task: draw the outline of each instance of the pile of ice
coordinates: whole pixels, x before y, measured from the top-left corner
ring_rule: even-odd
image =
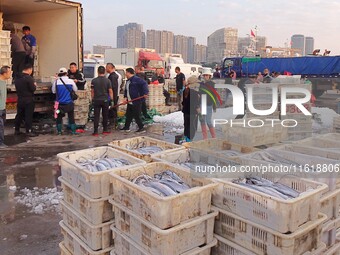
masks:
[[[183,113],[179,111],[166,115],[162,116],[155,116],[153,117],[153,121],[156,123],[158,123],[177,128],[183,127],[184,126],[183,122],[184,123]]]
[[[15,199],[18,203],[26,206],[29,208],[29,212],[37,214],[42,214],[48,212],[53,212],[62,213],[59,204],[60,200],[63,198],[63,192],[59,192],[56,188],[43,188],[45,189],[35,187],[33,190],[27,189],[27,188],[20,190],[20,195],[16,196]]]
[[[318,132],[323,130],[328,131],[332,129],[333,127],[333,118],[337,116],[339,116],[334,110],[327,108],[312,107],[311,111],[314,116],[313,126],[313,130],[314,132]]]

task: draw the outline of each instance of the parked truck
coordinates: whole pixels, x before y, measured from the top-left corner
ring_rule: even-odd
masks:
[[[308,56],[304,57],[273,58],[245,57],[240,57],[224,58],[222,61],[222,77],[225,77],[232,70],[236,72],[238,78],[247,77],[251,74],[258,74],[258,72],[262,72],[266,68],[271,71],[280,72],[281,74],[290,73],[296,75],[301,75],[309,79],[313,85],[313,92],[316,97],[320,96],[324,91],[332,89],[335,83],[339,83],[340,71],[340,56]]]
[[[32,33],[37,38],[38,52],[35,61],[35,70],[34,77],[37,83],[37,89],[35,93],[36,112],[48,112],[53,111],[53,102],[54,98],[51,92],[52,78],[57,72],[60,67],[68,67],[69,63],[76,62],[81,69],[83,65],[83,25],[82,14],[83,16],[82,6],[80,3],[63,0],[46,0],[42,1],[30,0],[1,0],[0,9],[0,13],[2,13],[2,20],[0,20],[0,26],[3,22],[5,29],[7,24],[12,23],[16,29],[17,34],[21,37],[20,31],[23,25],[30,26]],[[6,104],[6,108],[8,113],[8,118],[14,118],[16,111],[16,94],[14,85],[9,82],[8,87],[8,96]],[[1,58],[5,54],[1,54],[0,58],[0,65],[6,64],[10,64],[10,59]],[[1,44],[1,51],[10,49],[10,43],[9,39],[7,45]]]
[[[154,49],[136,48],[116,48],[112,49],[105,49],[104,62],[106,63],[110,62],[115,65],[119,65],[132,66],[137,69],[143,68],[145,73],[149,79],[151,78],[157,69],[161,69],[162,73],[164,73],[164,69],[161,57]]]

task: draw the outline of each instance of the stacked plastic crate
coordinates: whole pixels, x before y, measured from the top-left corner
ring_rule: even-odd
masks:
[[[336,133],[340,133],[340,116],[337,116],[333,118],[333,132]]]
[[[0,28],[0,66],[11,66],[12,62],[11,55],[11,46],[10,42],[11,40],[10,35],[10,31],[2,30]],[[7,84],[12,84],[12,79],[8,79],[10,80],[7,80]],[[0,18],[0,23],[2,22]]]
[[[154,108],[158,111],[162,111],[162,110],[165,105],[165,98],[163,94],[163,84],[149,84],[148,89],[149,87],[149,93],[147,98],[146,99],[146,104],[149,109],[153,109]]]
[[[324,184],[297,178],[285,178],[280,177],[268,178],[272,181],[292,187],[302,193],[299,197],[288,200],[281,199],[228,181],[218,180],[219,184],[213,195],[213,204],[219,213],[215,223],[215,236],[218,240],[218,244],[213,250],[212,254],[219,255],[224,255],[241,254],[252,255],[256,254],[260,255],[271,254],[279,255],[294,254],[302,254],[324,248],[321,238],[322,223],[326,220],[326,215],[319,213],[320,209],[320,203],[318,203],[321,195],[328,187]]]
[[[108,175],[114,168],[108,170],[93,172],[86,169],[80,162],[93,161],[104,158],[119,158],[127,161],[131,164],[120,168],[123,169],[137,165],[142,165],[146,162],[120,152],[110,147],[100,147],[91,149],[77,151],[58,154],[61,171],[62,175],[59,179],[62,185],[64,198],[61,204],[63,215],[63,219],[60,223],[61,229],[64,239],[60,245],[62,254],[81,255],[109,255],[113,247],[112,233],[110,227],[114,221],[114,214],[109,199],[112,194],[112,190]]]
[[[74,101],[74,112],[75,124],[79,126],[83,126],[87,124],[88,122],[89,111],[91,99],[91,90],[87,89],[85,90],[79,90],[75,93],[78,95],[78,99]],[[66,123],[68,123],[68,120],[66,120]]]

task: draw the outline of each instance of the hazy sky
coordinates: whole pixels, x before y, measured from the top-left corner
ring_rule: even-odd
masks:
[[[233,1],[221,0],[170,0],[166,1],[156,0],[146,0],[142,1],[132,0],[127,1],[99,0],[78,0],[83,3],[84,15],[84,31],[85,49],[92,49],[93,44],[116,46],[116,27],[131,22],[136,22],[144,25],[144,32],[148,29],[167,30],[179,34],[196,37],[197,43],[207,45],[207,36],[216,30],[225,27],[233,27],[238,28],[238,36],[245,36],[250,33],[251,28],[258,27],[258,35],[266,36],[268,45],[275,46],[284,46],[285,42],[290,43],[290,37],[294,34],[303,34],[307,36],[313,36],[315,40],[315,48],[320,48],[322,52],[326,48],[332,51],[331,55],[340,54],[340,0],[277,0],[273,1],[265,0],[237,0]]]

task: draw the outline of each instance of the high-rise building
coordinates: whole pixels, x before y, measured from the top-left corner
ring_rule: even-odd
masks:
[[[304,35],[298,34],[296,34],[291,37],[291,48],[296,49],[298,49],[302,52],[300,52],[303,57],[305,54],[305,39]]]
[[[222,58],[226,57],[227,56],[233,56],[237,55],[238,47],[238,29],[228,27],[230,28],[223,28],[216,31],[209,36],[208,37],[208,57],[207,61],[210,63],[214,63],[214,62],[218,63],[221,62]]]
[[[154,49],[159,53],[172,53],[173,51],[174,36],[173,32],[168,31],[148,30],[147,29],[146,44],[146,48]]]
[[[254,46],[254,50],[253,55],[255,55],[254,53],[259,54],[262,50],[262,49],[266,47],[267,43],[267,38],[263,36],[258,36],[255,38],[249,36],[247,37],[239,37],[238,40],[238,53],[241,55],[250,55],[249,47],[252,46],[252,42],[253,38],[255,40],[253,44]]]
[[[95,45],[93,45],[93,54],[105,54],[105,50],[107,49],[111,49],[113,47],[109,46]]]
[[[207,62],[207,46],[198,44],[196,44],[195,47],[195,52],[194,63],[203,63]]]
[[[306,38],[305,36],[305,55],[308,55],[313,53],[314,49],[314,38],[312,37],[307,36]]]
[[[129,48],[140,47],[145,46],[145,33],[143,37],[143,25],[135,23],[129,23],[122,26],[118,26],[117,29],[117,48]],[[135,36],[135,38],[132,37]],[[143,42],[144,39],[144,44]]]
[[[188,45],[189,45],[188,41],[189,41],[187,36],[181,35],[175,35],[174,38],[174,49],[173,53],[181,54],[184,61],[186,64],[188,61]]]
[[[194,63],[195,61],[195,52],[196,38],[192,37],[188,37],[188,57],[187,62],[190,63]]]

